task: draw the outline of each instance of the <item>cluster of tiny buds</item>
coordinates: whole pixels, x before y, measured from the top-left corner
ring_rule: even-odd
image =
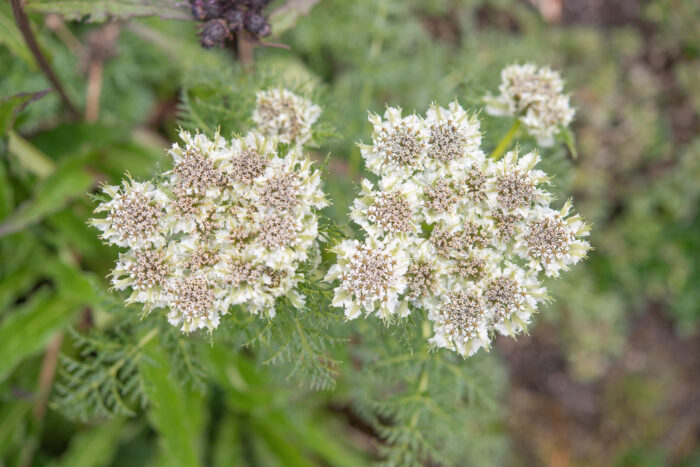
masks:
[[[318,222],[317,211],[328,204],[321,189],[320,173],[299,147],[287,148],[284,155],[278,154],[276,142],[256,132],[228,141],[217,134],[211,139],[202,134],[191,134],[183,131],[180,135],[183,145],[175,144],[169,151],[174,167],[148,182],[124,181],[121,186],[103,186],[103,200],[94,211],[106,216],[91,220],[105,242],[124,248],[111,275],[113,287],[118,290],[132,290],[126,302],[142,304],[146,312],[156,309],[166,309],[169,322],[187,333],[204,327],[212,331],[233,305],[259,315],[273,317],[278,299],[284,296],[298,308],[304,307],[304,297],[295,289],[302,277],[296,272],[302,265],[318,256]]]
[[[553,145],[555,137],[560,133],[562,128],[568,127],[573,119],[575,112],[570,106],[568,95],[563,94],[564,83],[559,73],[547,67],[538,68],[532,64],[526,64],[522,65],[514,64],[503,69],[501,75],[502,82],[499,87],[500,95],[496,96],[485,96],[486,112],[492,115],[516,117],[524,126],[528,133],[537,139],[539,145],[544,147]]]
[[[318,118],[321,112],[320,107],[309,100],[299,96],[286,89],[273,89],[259,91],[256,96],[256,106],[252,118],[258,129],[263,135],[274,138],[281,143],[299,145],[305,145],[312,137],[312,126]]]
[[[558,212],[548,206],[554,197],[545,189],[550,180],[544,172],[535,168],[540,159],[536,151],[521,155],[512,150],[500,160],[489,158],[480,150],[481,136],[478,120],[466,112],[456,101],[445,108],[433,105],[424,117],[416,115],[403,116],[399,108],[388,108],[384,116],[369,115],[374,130],[372,144],[359,145],[367,166],[379,179],[376,184],[363,179],[359,196],[354,203],[349,217],[364,230],[365,241],[349,240],[341,242],[332,249],[338,258],[325,279],[337,282],[333,304],[345,309],[346,318],[353,319],[362,315],[376,315],[385,320],[423,310],[432,323],[434,335],[429,340],[435,346],[451,349],[466,357],[488,346],[495,334],[515,335],[526,330],[530,318],[547,298],[541,275],[555,277],[585,256],[590,247],[585,240],[590,228],[578,215],[570,215],[571,201]]]
[[[222,47],[227,41],[232,40],[235,34],[239,35],[244,31],[254,39],[268,36],[272,30],[267,18],[262,11],[270,4],[272,0],[189,0],[190,8],[195,19],[203,23],[199,35],[201,45],[205,48]]]

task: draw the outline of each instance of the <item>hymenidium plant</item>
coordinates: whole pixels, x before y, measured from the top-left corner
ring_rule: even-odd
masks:
[[[332,304],[344,308],[347,319],[373,315],[394,326],[401,326],[401,319],[422,311],[432,326],[431,345],[450,349],[467,358],[482,348],[488,349],[495,334],[514,336],[526,331],[532,316],[548,298],[541,276],[556,277],[587,255],[589,226],[579,215],[573,214],[571,199],[557,209],[550,207],[554,197],[546,190],[551,178],[536,166],[541,160],[536,150],[522,155],[517,148],[502,155],[521,122],[541,145],[552,145],[561,128],[569,124],[573,116],[558,73],[531,65],[512,65],[502,72],[501,96],[487,98],[489,113],[517,117],[513,128],[488,156],[481,149],[482,138],[479,121],[454,101],[446,108],[434,104],[424,115],[402,115],[401,109],[389,107],[383,117],[371,114],[372,143],[359,145],[367,167],[379,179],[376,184],[363,179],[360,194],[351,208],[350,218],[363,230],[364,239],[347,239],[336,245],[337,263],[331,267],[325,279],[338,282]]]
[[[107,216],[92,220],[105,242],[124,248],[111,275],[112,286],[118,290],[131,290],[126,302],[142,304],[145,314],[157,309],[167,309],[167,320],[187,334],[202,328],[213,331],[232,306],[241,306],[251,313],[274,318],[279,298],[284,297],[296,308],[302,308],[306,299],[296,286],[305,279],[299,269],[303,263],[320,260],[318,213],[328,202],[321,188],[320,172],[304,151],[303,146],[310,138],[311,126],[320,114],[320,107],[286,90],[272,89],[259,92],[253,118],[258,128],[242,136],[227,140],[217,132],[211,139],[200,133],[180,132],[181,144],[175,143],[168,152],[174,167],[145,183],[126,180],[119,186],[105,185],[102,190],[105,200],[95,210]]]
[[[330,201],[324,190],[326,164],[315,161],[317,144],[322,141],[323,113],[309,92],[272,85],[249,91],[256,94],[243,134],[226,135],[209,129],[180,131],[179,140],[167,151],[173,167],[144,182],[127,177],[119,186],[103,185],[92,222],[105,242],[122,249],[110,277],[112,287],[131,309],[142,310],[140,332],[116,357],[99,357],[101,350],[85,339],[85,351],[98,352],[95,361],[69,363],[64,393],[55,404],[86,419],[96,405],[98,414],[131,413],[134,401],[146,399],[138,384],[140,358],[125,371],[112,372],[114,358],[131,362],[149,340],[157,338],[173,356],[176,378],[205,378],[206,370],[196,370],[194,344],[208,337],[212,349],[220,342],[231,352],[242,345],[260,354],[259,363],[288,362],[293,376],[315,389],[332,389],[345,372],[353,382],[353,406],[387,443],[385,459],[439,458],[445,431],[466,430],[464,417],[487,417],[486,408],[463,404],[480,386],[499,383],[489,367],[480,366],[495,337],[525,334],[535,315],[550,300],[546,286],[587,256],[589,226],[573,209],[572,199],[557,201],[550,191],[552,180],[539,166],[541,158],[537,150],[523,150],[512,141],[521,135],[544,146],[561,142],[571,147],[570,123],[574,114],[559,74],[547,68],[515,65],[505,68],[499,96],[485,96],[486,112],[514,122],[498,142],[482,132],[477,109],[466,109],[457,101],[432,105],[421,115],[388,106],[382,116],[370,112],[371,138],[358,145],[368,171],[351,206],[334,206],[336,212],[349,212],[349,224],[335,222],[325,213]],[[99,383],[87,404],[72,397],[87,376]]]
[[[433,348],[449,348],[465,358],[489,346],[496,335],[516,336],[526,331],[533,315],[549,299],[542,276],[556,278],[587,255],[589,225],[572,210],[572,199],[555,208],[548,175],[537,167],[540,157],[535,150],[522,155],[517,147],[504,153],[520,125],[543,146],[550,146],[574,118],[558,72],[528,64],[504,68],[499,96],[485,96],[487,114],[515,117],[515,124],[491,154],[484,154],[479,120],[455,100],[445,108],[434,103],[424,115],[403,115],[400,108],[388,107],[383,117],[371,113],[372,143],[359,145],[368,170],[376,177],[376,183],[363,179],[349,216],[361,230],[361,237],[340,239],[328,249],[337,259],[325,273],[325,281],[334,287],[331,305],[344,310],[346,319],[377,317],[387,325],[398,327],[407,316],[424,317],[433,329],[428,340]],[[113,289],[130,291],[125,302],[141,304],[145,313],[163,312],[169,323],[188,334],[202,328],[213,331],[235,305],[265,319],[274,319],[277,313],[302,313],[309,293],[316,303],[328,295],[323,283],[300,291],[299,284],[321,269],[320,243],[327,239],[319,227],[319,211],[330,204],[322,189],[321,172],[304,151],[322,109],[311,101],[281,87],[258,91],[252,119],[256,127],[245,135],[227,139],[217,133],[210,138],[201,133],[180,132],[181,141],[168,150],[174,167],[145,183],[127,179],[119,186],[103,186],[103,200],[94,212],[106,214],[92,221],[105,242],[124,248],[111,275]],[[282,301],[293,306],[279,310]]]

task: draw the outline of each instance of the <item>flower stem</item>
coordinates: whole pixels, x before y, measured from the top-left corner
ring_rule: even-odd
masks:
[[[417,395],[422,396],[427,392],[429,383],[429,377],[426,368],[427,363],[424,358],[421,362],[421,369],[418,378],[418,386],[416,392]],[[430,337],[430,327],[427,321],[424,321],[422,327],[422,336],[426,339]],[[409,423],[410,428],[415,428],[417,425],[419,416],[419,412],[417,410],[413,415]]]
[[[497,161],[501,158],[503,154],[509,146],[515,134],[519,128],[521,124],[520,120],[516,119],[510,129],[501,140],[490,156],[490,158]]]
[[[28,47],[32,53],[39,67],[51,83],[59,95],[63,103],[68,110],[75,118],[79,117],[80,113],[67,94],[61,82],[58,77],[54,72],[48,61],[42,52],[36,39],[33,33],[27,16],[23,9],[21,0],[11,0],[10,2],[17,25],[23,36]]]

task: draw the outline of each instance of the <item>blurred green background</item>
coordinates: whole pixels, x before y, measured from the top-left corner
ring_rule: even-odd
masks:
[[[43,50],[78,108],[91,108],[88,118],[72,119],[54,91],[18,110],[31,97],[17,95],[51,88],[16,28],[8,2],[0,3],[0,393],[0,465],[363,465],[376,461],[454,465],[700,465],[700,216],[700,4],[695,0],[320,0],[307,14],[293,19],[287,32],[273,38],[291,49],[255,47],[254,70],[243,71],[230,49],[205,51],[198,46],[195,23],[151,18],[102,23],[64,21],[58,16],[31,13],[30,20]],[[322,359],[328,371],[313,375],[282,336],[268,353],[255,345],[240,347],[256,336],[187,340],[156,319],[138,322],[138,310],[113,311],[120,302],[108,293],[106,276],[118,251],[100,244],[95,231],[86,225],[93,206],[86,195],[101,181],[117,182],[127,172],[146,179],[169,165],[164,151],[176,137],[178,126],[209,131],[219,124],[224,135],[245,131],[257,88],[282,81],[299,90],[311,90],[325,109],[321,120],[336,133],[318,148],[316,158],[331,154],[326,188],[334,204],[327,215],[343,225],[363,168],[356,142],[370,138],[367,110],[379,112],[388,104],[423,113],[432,101],[445,105],[455,98],[476,110],[484,93],[496,91],[502,66],[527,60],[561,70],[578,111],[573,127],[579,154],[574,160],[564,146],[543,152],[543,165],[554,177],[559,201],[573,194],[577,210],[593,224],[590,259],[549,285],[555,301],[539,314],[529,336],[500,340],[489,354],[445,361],[445,374],[456,373],[464,388],[446,377],[415,396],[435,399],[436,411],[404,404],[401,394],[417,374],[409,356],[400,381],[384,381],[382,362],[367,354],[386,352],[387,362],[402,352],[401,338],[365,322],[333,335],[342,320],[327,311],[329,335],[342,341],[332,349],[306,349],[308,358]],[[482,114],[482,126],[492,147],[510,124]],[[454,411],[458,415],[444,422],[438,412]],[[135,385],[123,391],[112,380]],[[430,392],[441,384],[455,391]]]

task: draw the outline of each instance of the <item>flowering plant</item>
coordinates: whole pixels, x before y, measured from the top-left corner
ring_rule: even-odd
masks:
[[[534,151],[521,156],[516,148],[499,160],[497,154],[488,158],[480,148],[482,137],[478,120],[469,114],[455,101],[446,108],[433,105],[424,118],[416,115],[403,116],[400,108],[387,108],[384,118],[370,114],[373,131],[372,144],[360,145],[367,167],[380,178],[376,186],[366,178],[361,184],[361,192],[351,210],[350,217],[365,233],[365,241],[345,240],[334,247],[338,260],[325,279],[338,282],[332,304],[344,308],[347,319],[373,314],[390,323],[422,308],[433,325],[432,344],[454,350],[466,357],[483,348],[489,348],[493,334],[515,335],[525,331],[532,315],[548,297],[540,275],[556,277],[585,256],[590,247],[585,240],[590,228],[578,215],[570,215],[572,204],[569,199],[559,212],[549,207],[553,197],[546,189],[550,177],[536,167],[541,157]],[[549,104],[543,96],[536,100],[542,105]]]
[[[102,231],[101,238],[108,243],[129,249],[120,256],[112,275],[112,284],[116,290],[132,289],[126,303],[141,303],[146,313],[154,309],[168,308],[167,320],[187,333],[205,327],[211,332],[231,306],[240,305],[252,313],[274,317],[276,302],[283,295],[298,309],[304,304],[305,297],[295,289],[302,277],[298,268],[312,257],[318,258],[318,210],[329,204],[321,188],[320,172],[303,152],[301,143],[309,138],[311,126],[321,110],[290,92],[262,91],[254,117],[257,122],[263,114],[267,118],[261,128],[266,136],[255,131],[227,141],[217,133],[211,140],[203,134],[179,133],[184,145],[175,144],[168,152],[175,166],[148,183],[125,180],[121,186],[103,186],[104,201],[96,208],[96,213],[106,213],[106,217],[93,219],[93,225]],[[293,143],[283,155],[278,152],[278,142]]]

